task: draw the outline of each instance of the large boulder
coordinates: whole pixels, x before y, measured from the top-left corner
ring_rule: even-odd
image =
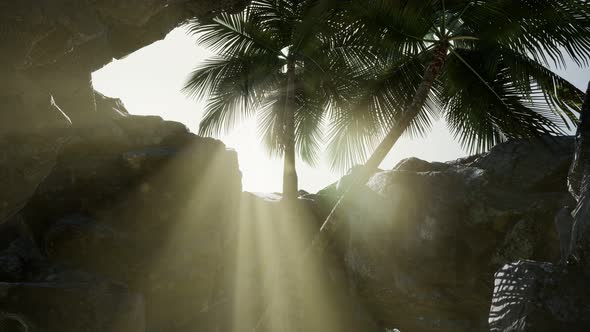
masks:
[[[151,130],[150,137],[158,138],[157,131],[162,131],[161,120],[155,117],[149,118],[133,117],[129,119],[142,119],[138,122],[121,119],[115,126],[111,120],[130,116],[124,104],[120,99],[107,97],[96,91],[96,111],[106,120],[96,124],[95,128],[76,129],[72,130],[71,124],[55,103],[48,102],[46,111],[54,117],[54,121],[47,123],[40,123],[29,132],[23,133],[17,133],[10,131],[0,131],[0,185],[3,189],[0,193],[0,224],[2,224],[21,209],[42,181],[54,167],[59,152],[64,144],[82,134],[102,132],[106,135],[112,135],[112,140],[127,139],[140,139]],[[136,131],[129,130],[125,133],[122,132],[121,125],[128,129],[133,126],[137,127]],[[151,121],[151,128],[147,128],[146,122]],[[170,125],[183,128],[181,124],[172,124]],[[35,116],[29,113],[30,118]],[[142,130],[146,132],[142,135]]]
[[[569,197],[565,186],[568,166],[573,156],[573,139],[568,137],[531,140],[518,140],[499,145],[481,156],[445,163],[430,163],[414,159],[402,161],[394,170],[380,172],[372,177],[366,188],[357,198],[347,217],[349,235],[345,248],[345,260],[359,292],[383,327],[398,328],[402,331],[435,332],[458,331],[488,331],[487,321],[495,271],[503,265],[521,259],[555,261],[559,260],[559,242],[553,218]],[[333,186],[318,194],[331,196],[338,186]]]
[[[495,275],[495,284],[489,320],[492,331],[520,332],[537,331],[588,331],[590,327],[590,295],[587,284],[590,279],[590,232],[589,221],[590,213],[589,176],[588,171],[590,159],[588,140],[589,140],[590,84],[582,108],[576,137],[574,158],[568,173],[567,184],[573,201],[565,204],[556,216],[555,221],[560,236],[562,258],[558,265],[543,262],[521,261],[503,266]]]
[[[241,189],[241,177],[235,152],[227,149],[221,142],[192,134],[181,124],[162,120],[158,117],[127,116],[113,118],[91,128],[73,128],[53,133],[45,138],[48,145],[59,141],[59,148],[51,153],[48,164],[26,189],[19,193],[22,202],[12,204],[12,212],[0,229],[0,281],[9,282],[10,292],[0,293],[0,311],[32,319],[47,328],[54,327],[44,319],[60,320],[61,312],[56,314],[37,312],[43,308],[69,306],[70,297],[59,294],[72,294],[71,302],[84,297],[84,304],[70,314],[66,331],[75,330],[102,331],[113,330],[97,323],[95,330],[83,328],[94,323],[84,315],[104,316],[105,320],[114,319],[115,314],[125,315],[125,311],[118,312],[110,303],[123,303],[126,294],[98,295],[101,302],[96,302],[86,293],[97,287],[80,275],[99,276],[107,282],[125,285],[145,298],[146,324],[151,331],[194,331],[227,330],[230,319],[216,319],[217,315],[231,317],[231,308],[226,299],[232,281],[227,256],[234,254],[234,240]],[[47,305],[32,305],[35,294],[48,300]],[[40,138],[20,136],[20,140],[34,146]],[[56,286],[56,277],[65,274],[70,276]],[[37,149],[29,149],[28,160],[37,156]],[[25,248],[19,245],[23,240],[33,244]],[[11,164],[0,166],[10,172]],[[9,301],[15,296],[20,297],[19,302]],[[80,288],[71,284],[84,283]]]

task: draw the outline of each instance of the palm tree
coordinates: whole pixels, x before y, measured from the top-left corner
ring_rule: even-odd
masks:
[[[199,131],[203,135],[216,135],[228,130],[238,121],[257,114],[263,141],[273,155],[283,155],[284,161],[283,180],[283,197],[288,200],[298,196],[298,183],[295,158],[297,151],[304,161],[313,165],[318,161],[323,119],[329,106],[354,84],[353,80],[345,76],[344,61],[347,57],[339,55],[351,38],[327,38],[335,28],[326,17],[330,13],[312,0],[254,0],[243,12],[236,14],[222,14],[205,25],[194,20],[188,24],[189,31],[196,35],[200,44],[216,53],[215,57],[209,59],[193,71],[183,91],[195,98],[209,97]]]
[[[566,66],[565,55],[569,56],[577,65],[588,65],[590,60],[590,8],[587,0],[526,0],[516,1],[494,0],[481,1],[463,0],[431,0],[417,1],[395,0],[369,0],[365,1],[349,1],[346,5],[350,22],[356,26],[355,33],[361,34],[372,43],[383,62],[368,74],[367,90],[358,102],[369,109],[367,113],[381,122],[386,131],[366,130],[354,130],[350,140],[371,141],[370,137],[381,135],[382,140],[325,221],[315,245],[321,248],[327,246],[334,231],[337,212],[350,191],[365,184],[403,133],[424,133],[434,115],[443,114],[451,131],[465,148],[475,152],[483,151],[505,139],[531,137],[547,134],[563,134],[563,128],[575,123],[583,93],[547,68],[551,64]],[[333,159],[342,162],[335,167],[351,163],[365,156],[362,150],[354,151],[354,145],[347,149],[331,149],[333,154],[347,154]]]

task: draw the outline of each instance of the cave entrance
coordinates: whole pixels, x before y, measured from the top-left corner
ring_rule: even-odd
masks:
[[[94,89],[107,96],[121,98],[128,112],[138,115],[156,115],[168,120],[178,121],[186,125],[192,132],[197,133],[206,100],[195,101],[183,94],[182,90],[190,73],[213,53],[198,45],[196,37],[188,34],[186,28],[179,27],[169,33],[164,39],[143,48],[122,59],[114,61],[92,74]],[[238,152],[243,187],[245,191],[258,192],[282,192],[282,170],[283,162],[279,159],[271,158],[261,142],[255,118],[238,123],[233,130],[217,138]],[[420,139],[403,138],[381,166],[385,169],[391,169],[403,158],[414,157],[426,160],[436,160],[441,161],[452,160],[466,155],[447,129],[443,120],[433,123],[431,135]],[[343,173],[332,170],[327,157],[321,160],[313,167],[298,161],[297,168],[300,189],[314,193],[339,180]],[[321,155],[326,157],[325,150]],[[321,142],[323,148],[326,142]]]
[[[94,89],[108,97],[121,98],[128,112],[135,115],[156,115],[168,120],[177,121],[186,125],[193,132],[197,134],[205,100],[196,101],[189,98],[181,92],[189,75],[200,62],[212,55],[208,50],[197,45],[196,37],[188,34],[186,28],[179,27],[169,33],[164,39],[143,48],[119,60],[115,60],[92,74]],[[239,162],[242,173],[243,190],[255,192],[282,192],[282,160],[271,158],[262,145],[255,119],[250,119],[239,124],[228,134],[217,138],[238,152]],[[323,163],[314,168],[300,162],[297,166],[299,174],[301,188],[310,192],[315,192],[338,180],[341,175],[331,171],[327,163]]]

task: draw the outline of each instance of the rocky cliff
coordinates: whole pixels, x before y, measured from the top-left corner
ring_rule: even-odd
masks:
[[[0,169],[7,176],[2,198],[3,206],[0,230],[0,331],[64,332],[225,331],[250,331],[261,317],[268,299],[280,294],[280,304],[274,304],[273,323],[262,331],[379,331],[368,313],[358,306],[359,300],[349,293],[347,275],[338,264],[323,263],[320,271],[330,271],[329,282],[320,284],[314,278],[310,289],[295,286],[300,272],[295,269],[297,257],[305,250],[319,226],[314,201],[304,199],[288,214],[277,195],[260,196],[242,192],[237,156],[218,141],[193,135],[183,125],[158,118],[127,115],[106,121],[91,128],[43,131],[37,135],[8,135],[3,137],[3,160]],[[121,108],[119,101],[104,99],[104,105]],[[300,301],[302,294],[309,294],[304,304]],[[329,313],[330,325],[324,321]]]
[[[0,5],[0,87],[0,132],[37,131],[42,128],[62,128],[71,124],[78,127],[91,125],[105,116],[96,110],[97,103],[91,80],[91,73],[111,62],[113,58],[120,58],[162,38],[170,31],[187,20],[195,17],[204,18],[221,10],[240,10],[246,5],[246,0],[136,0],[128,1],[106,0],[1,0]]]
[[[267,289],[280,286],[286,316],[277,323],[283,331],[302,329],[332,331],[381,331],[387,328],[421,332],[488,331],[488,316],[496,270],[519,260],[559,261],[559,235],[553,222],[561,207],[571,202],[564,183],[573,152],[572,137],[506,142],[483,155],[445,163],[430,163],[416,159],[403,160],[395,169],[376,174],[349,210],[343,248],[324,261],[321,283],[310,278],[304,290],[293,286],[297,256],[304,251],[342,185],[335,184],[314,195],[306,195],[294,216],[287,216],[277,197],[242,194],[237,156],[218,141],[193,135],[182,125],[155,117],[129,116],[118,100],[100,97],[100,108],[120,114],[92,127],[41,131],[36,135],[11,133],[0,138],[2,175],[0,245],[0,327],[10,326],[15,331],[80,331],[240,331],[256,325],[268,299]],[[272,282],[259,271],[281,271]],[[543,273],[532,268],[532,275]]]
[[[241,191],[241,177],[235,152],[227,150],[221,142],[192,135],[182,124],[164,121],[160,118],[127,116],[84,130],[71,129],[24,136],[5,136],[2,140],[2,173],[6,175],[2,193],[3,217],[0,228],[0,329],[11,324],[22,326],[8,331],[145,331],[147,325],[153,331],[212,331],[213,325],[223,321],[210,312],[228,310],[224,303],[213,309],[214,299],[221,300],[231,277],[225,256],[231,249]]]

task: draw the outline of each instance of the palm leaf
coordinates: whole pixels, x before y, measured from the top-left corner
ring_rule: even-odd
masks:
[[[275,68],[281,64],[278,58],[263,53],[253,56],[245,56],[229,58],[220,57],[209,59],[192,73],[184,89],[185,93],[196,98],[209,98],[200,127],[200,133],[204,135],[217,135],[228,132],[237,121],[249,117],[263,102],[268,89],[274,85],[279,78]]]
[[[524,92],[521,85],[513,79],[512,72],[505,62],[501,60],[496,62],[496,70],[488,71],[485,64],[478,60],[483,58],[485,54],[472,50],[456,50],[460,57],[451,57],[448,61],[440,80],[445,83],[439,97],[445,106],[446,119],[452,133],[465,149],[475,152],[485,151],[496,144],[510,138],[523,138],[544,135],[559,135],[564,133],[559,124],[563,118],[556,115],[557,110],[546,99],[542,89],[538,84],[527,86]],[[467,67],[465,62],[473,64]]]

